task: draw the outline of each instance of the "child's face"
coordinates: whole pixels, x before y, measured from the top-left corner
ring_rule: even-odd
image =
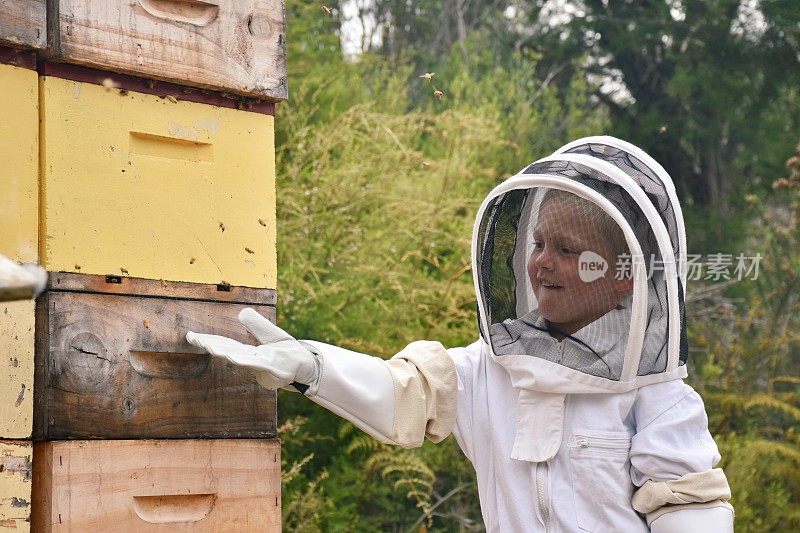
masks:
[[[571,334],[599,318],[619,305],[620,301],[632,289],[632,281],[628,279],[615,280],[616,260],[609,245],[590,220],[584,220],[577,211],[574,201],[567,201],[561,197],[544,199],[534,232],[535,247],[528,261],[528,273],[542,316],[561,332]],[[608,267],[603,276],[587,283],[581,279],[579,271],[579,256],[586,251],[593,252],[604,258]]]

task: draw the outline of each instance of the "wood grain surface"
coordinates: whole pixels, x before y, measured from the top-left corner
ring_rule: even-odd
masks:
[[[189,300],[200,300],[247,304],[252,305],[275,305],[277,297],[275,289],[263,289],[217,284],[206,284],[145,279],[118,275],[98,275],[55,272],[49,275],[47,290],[126,295],[148,296]]]
[[[276,435],[276,412],[275,393],[259,386],[249,372],[222,359],[213,357],[188,344],[185,339],[186,331],[191,331],[222,335],[252,344],[257,343],[238,322],[237,315],[245,306],[241,304],[179,300],[149,297],[48,291],[37,300],[33,440],[84,439],[201,438],[270,438]],[[253,306],[257,310],[274,321],[274,307]]]
[[[193,86],[205,87],[273,100],[285,100],[288,96],[286,80],[285,23],[284,6],[282,0],[140,0],[124,2],[108,2],[100,0],[48,0],[48,53],[51,58],[109,70],[141,75]]]
[[[34,49],[44,49],[46,45],[46,0],[0,0],[0,42],[11,46]]]
[[[135,441],[79,441],[35,443],[34,448],[34,479],[32,530],[43,533],[88,531],[109,532],[258,532],[280,531],[280,446],[278,440],[211,440],[157,441],[139,440]]]

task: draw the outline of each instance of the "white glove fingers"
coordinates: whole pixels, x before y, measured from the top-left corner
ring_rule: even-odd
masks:
[[[263,356],[257,355],[252,355],[235,354],[226,356],[229,361],[237,365],[245,367],[261,372],[265,372],[284,382],[290,382],[294,380],[293,374],[268,363]]]
[[[238,314],[238,319],[247,330],[263,344],[267,344],[287,340],[295,340],[292,336],[287,333],[264,317],[252,308],[245,308]]]
[[[239,319],[245,328],[258,339],[261,345],[256,347],[248,344],[243,344],[229,338],[216,335],[188,332],[186,338],[189,343],[202,349],[215,356],[224,357],[229,363],[247,368],[254,373],[262,386],[272,389],[287,387],[295,381],[306,384],[313,384],[319,376],[319,364],[313,353],[280,328],[270,322],[251,308],[245,308],[239,315]]]
[[[228,340],[226,337],[216,335],[197,333],[190,331],[186,335],[187,342],[199,348],[206,349],[208,345],[216,344],[220,344]]]
[[[204,350],[213,355],[224,356],[235,353],[252,353],[254,347],[242,344],[237,341],[222,336],[206,334],[199,334],[189,331],[186,337],[188,342],[193,345]]]

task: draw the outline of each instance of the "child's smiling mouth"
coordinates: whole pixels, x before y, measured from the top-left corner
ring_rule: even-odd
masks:
[[[561,289],[564,287],[563,286],[553,283],[542,280],[539,280],[539,282],[540,286],[546,289]]]

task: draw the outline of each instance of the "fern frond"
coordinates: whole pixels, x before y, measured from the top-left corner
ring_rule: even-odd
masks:
[[[299,474],[303,467],[313,459],[314,455],[313,453],[307,455],[300,460],[293,463],[291,467],[287,469],[283,467],[283,471],[281,475],[281,479],[283,484],[287,484],[290,482]]]
[[[770,387],[774,386],[774,384],[779,383],[787,383],[791,384],[800,385],[800,376],[786,375],[782,375],[780,376],[776,376],[770,379]]]
[[[796,422],[800,423],[800,409],[786,402],[780,400],[773,396],[761,393],[763,394],[755,394],[750,396],[746,399],[744,404],[746,408],[750,409],[757,408],[764,408],[780,412],[793,418]]]

